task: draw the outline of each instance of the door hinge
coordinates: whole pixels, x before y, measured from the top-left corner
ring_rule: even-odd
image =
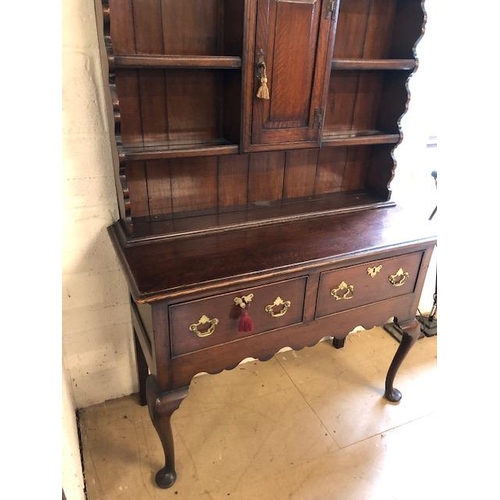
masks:
[[[336,10],[336,6],[337,0],[327,0],[327,7],[326,11],[327,15],[326,14],[326,19],[332,19],[333,15],[333,14]]]
[[[314,114],[314,122],[313,127],[316,128],[322,128],[324,119],[324,108],[316,108]]]

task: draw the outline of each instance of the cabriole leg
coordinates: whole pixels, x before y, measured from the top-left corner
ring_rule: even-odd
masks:
[[[403,361],[412,347],[419,338],[420,336],[420,327],[418,321],[414,319],[408,326],[398,325],[402,330],[403,334],[399,345],[388,371],[385,386],[385,398],[390,401],[395,403],[400,401],[402,397],[401,392],[393,386],[394,380],[397,372]]]
[[[165,458],[165,464],[163,468],[159,470],[155,477],[156,484],[161,488],[168,488],[172,486],[176,479],[174,445],[171,424],[171,417],[174,411],[177,410],[181,402],[188,395],[188,387],[183,388],[171,391],[163,391],[159,390],[154,376],[150,375],[147,380],[146,386],[147,402],[151,419],[161,441]]]

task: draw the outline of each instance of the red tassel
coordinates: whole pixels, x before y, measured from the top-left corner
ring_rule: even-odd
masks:
[[[248,313],[246,307],[243,311],[239,321],[238,327],[238,331],[241,332],[251,332],[253,329],[253,321]]]

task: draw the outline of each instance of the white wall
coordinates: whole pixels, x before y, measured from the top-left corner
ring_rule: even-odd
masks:
[[[80,408],[137,391],[134,366],[127,288],[105,228],[117,218],[117,209],[110,136],[108,126],[105,85],[102,75],[93,0],[72,0],[62,2],[62,184],[63,197],[62,222],[62,345],[63,365],[62,406],[62,481],[68,500],[83,500],[84,496],[75,411]]]
[[[106,100],[105,83],[102,77],[94,5],[92,0],[73,0],[63,3],[63,103],[62,117],[63,177],[63,295],[62,299],[63,327],[63,354],[70,379],[77,408],[85,407],[102,401],[131,393],[136,389],[131,342],[131,328],[126,284],[105,228],[117,218],[117,207]]]

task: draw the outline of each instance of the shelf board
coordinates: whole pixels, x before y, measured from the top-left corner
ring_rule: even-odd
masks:
[[[191,143],[187,144],[169,143],[164,143],[156,145],[140,146],[121,146],[118,151],[120,160],[125,161],[148,160],[187,157],[222,155],[237,154],[239,151],[239,146],[223,140],[206,143]]]
[[[145,68],[156,69],[160,68],[169,69],[240,69],[242,62],[241,57],[233,56],[199,56],[151,55],[141,55],[111,55],[109,59],[110,66],[116,68]]]
[[[399,142],[401,137],[400,134],[390,134],[372,130],[360,131],[353,130],[353,131],[332,132],[324,131],[323,135],[322,146],[344,146],[365,145],[388,144],[395,144]]]
[[[331,67],[332,70],[411,70],[416,68],[416,61],[413,59],[333,59]]]
[[[191,237],[195,235],[225,232],[239,228],[246,228],[259,227],[303,219],[309,219],[326,216],[336,213],[350,212],[390,206],[395,204],[379,196],[363,192],[354,193],[339,193],[302,200],[289,200],[278,203],[265,203],[251,204],[241,207],[235,207],[221,211],[196,212],[184,214],[133,218],[128,230],[124,228],[124,240],[129,245],[160,239]]]

